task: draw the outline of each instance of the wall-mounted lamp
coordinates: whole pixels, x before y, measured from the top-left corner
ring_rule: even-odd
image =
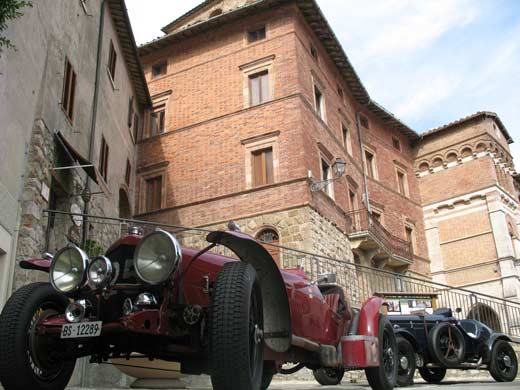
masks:
[[[336,158],[336,159],[332,166],[332,170],[334,175],[334,178],[329,179],[321,181],[312,181],[310,188],[311,192],[316,192],[321,190],[325,188],[331,182],[340,178],[344,175],[346,167],[346,161],[340,158]]]

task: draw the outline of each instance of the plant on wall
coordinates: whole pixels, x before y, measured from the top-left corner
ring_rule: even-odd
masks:
[[[16,50],[15,46],[12,43],[9,39],[3,36],[3,31],[7,30],[7,22],[14,19],[18,18],[24,14],[20,11],[25,7],[32,7],[31,1],[19,0],[1,0],[0,3],[0,55],[4,49],[11,49]]]
[[[105,252],[104,251],[103,247],[96,241],[92,240],[87,240],[86,243],[85,247],[85,251],[89,256],[90,257],[96,257],[101,255]]]

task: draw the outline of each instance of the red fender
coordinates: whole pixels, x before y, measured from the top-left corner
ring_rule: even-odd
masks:
[[[29,269],[42,271],[48,273],[50,272],[50,269],[52,261],[48,259],[30,259],[26,260],[22,260],[19,264],[21,268],[25,269]]]
[[[384,302],[383,298],[377,297],[372,297],[366,301],[363,305],[359,315],[359,319],[358,330],[357,334],[360,335],[371,336],[378,337],[379,315]]]

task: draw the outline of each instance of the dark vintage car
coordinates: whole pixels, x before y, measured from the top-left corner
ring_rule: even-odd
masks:
[[[323,277],[320,282],[309,280],[301,269],[280,270],[267,250],[251,237],[236,231],[217,231],[207,234],[209,245],[201,251],[181,247],[173,234],[163,230],[157,230],[147,235],[129,234],[118,241],[102,256],[90,259],[78,246],[70,245],[60,250],[52,258],[21,261],[21,267],[49,273],[50,282],[29,284],[16,291],[6,304],[0,318],[0,380],[6,390],[25,389],[39,390],[64,389],[70,379],[77,358],[89,356],[95,364],[118,358],[132,358],[134,352],[155,359],[180,362],[182,372],[188,374],[209,373],[214,388],[220,390],[250,390],[267,389],[275,373],[289,374],[305,367],[312,369],[318,382],[325,384],[338,384],[346,369],[364,369],[372,389],[389,390],[394,387],[397,375],[397,348],[395,335],[385,313],[382,298],[372,297],[357,311],[351,309],[342,289]],[[210,251],[216,244],[229,248],[240,260],[215,254]]]
[[[394,315],[389,317],[397,337],[399,354],[398,385],[405,386],[413,383],[413,379],[416,367],[424,380],[430,383],[439,383],[444,379],[447,369],[477,369],[488,370],[494,379],[498,382],[506,382],[513,381],[516,377],[518,369],[518,362],[516,353],[510,344],[513,340],[508,336],[502,333],[495,332],[481,322],[474,320],[459,320],[454,317],[451,309],[443,308],[434,311],[433,314],[419,315]]]

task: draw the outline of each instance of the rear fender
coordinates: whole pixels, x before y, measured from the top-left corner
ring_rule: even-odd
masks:
[[[275,262],[267,250],[258,242],[251,237],[245,234],[237,232],[229,232],[218,231],[210,233],[207,237],[208,242],[224,245],[231,250],[244,262],[251,264],[256,270],[262,293],[264,317],[264,332],[265,344],[271,349],[276,352],[285,352],[291,347],[291,338],[292,332],[290,307],[285,284],[279,269]]]
[[[378,337],[379,316],[382,311],[381,309],[384,303],[383,299],[379,297],[372,297],[365,302],[362,307],[359,316],[359,321],[358,325],[357,334],[360,335]]]
[[[39,258],[41,259],[34,259],[22,260],[19,264],[22,269],[36,270],[48,273],[50,272],[50,268],[51,266],[52,260],[47,259],[43,259]]]

